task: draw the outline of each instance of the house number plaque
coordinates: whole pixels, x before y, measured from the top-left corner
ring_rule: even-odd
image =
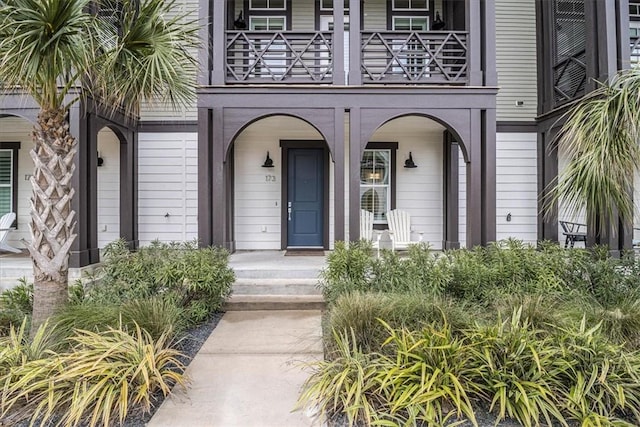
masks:
[[[265,175],[265,181],[268,182],[276,182],[276,176],[274,175]]]

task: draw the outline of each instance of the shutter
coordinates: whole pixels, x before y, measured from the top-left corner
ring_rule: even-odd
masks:
[[[0,150],[0,216],[4,214],[12,211],[12,179],[13,157],[13,150]]]
[[[583,94],[586,80],[586,32],[584,0],[555,0],[555,29],[554,78],[555,100],[559,103],[571,100]]]

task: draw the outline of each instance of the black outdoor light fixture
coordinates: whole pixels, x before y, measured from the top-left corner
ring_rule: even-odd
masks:
[[[97,166],[99,167],[103,166],[104,162],[104,160],[100,155],[98,152],[97,159]]]
[[[412,157],[412,153],[410,151],[409,154],[409,158],[405,160],[404,168],[417,168],[417,166],[414,162]]]
[[[263,164],[262,163],[262,167],[267,168],[272,168],[274,167],[273,160],[270,158],[269,153],[268,151],[266,157],[266,158]]]

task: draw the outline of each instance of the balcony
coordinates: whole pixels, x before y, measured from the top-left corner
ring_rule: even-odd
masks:
[[[340,55],[344,55],[345,71],[348,73],[350,61],[360,61],[362,84],[467,84],[468,78],[467,32],[457,31],[404,32],[400,31],[362,31],[359,55],[350,55],[348,44],[341,47]],[[333,41],[333,32],[327,31],[298,32],[288,31],[226,31],[225,83],[233,84],[333,84],[335,72],[333,59],[336,52]]]
[[[305,83],[333,83],[333,33],[328,31],[299,32],[285,31],[226,31],[226,84],[232,84]]]
[[[400,32],[396,31],[376,32],[366,32],[361,32],[362,38],[361,68],[363,83],[376,84],[398,83],[421,84],[465,84],[467,80],[467,32],[444,32],[440,31],[424,32]]]

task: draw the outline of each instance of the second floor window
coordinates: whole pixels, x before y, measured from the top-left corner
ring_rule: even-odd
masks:
[[[286,0],[249,0],[249,10],[286,10]]]
[[[425,11],[428,10],[428,0],[392,0],[392,10],[421,10]]]
[[[332,11],[333,9],[333,4],[334,0],[321,0],[320,5],[320,10],[323,11]],[[344,0],[344,10],[347,11],[349,10],[349,0]]]

